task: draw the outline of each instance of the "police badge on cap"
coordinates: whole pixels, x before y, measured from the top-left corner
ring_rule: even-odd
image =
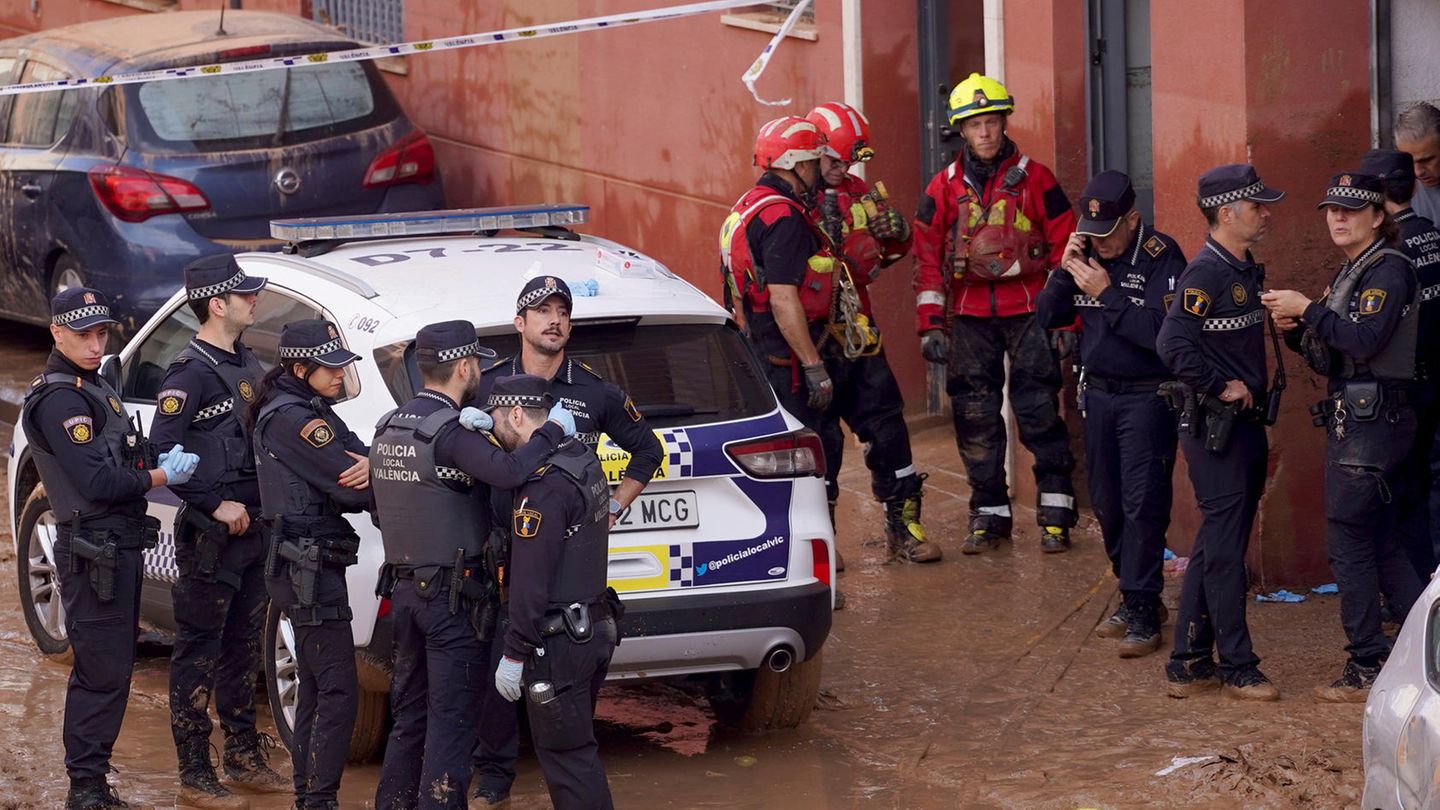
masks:
[[[1383,205],[1384,197],[1380,180],[1372,175],[1348,172],[1335,175],[1332,179],[1325,196],[1317,205],[1317,209],[1332,205],[1351,210],[1357,210],[1370,205]]]
[[[102,324],[116,324],[120,323],[112,316],[108,302],[101,293],[91,288],[73,287],[56,294],[51,302],[52,324],[66,327],[75,331],[83,331]]]
[[[568,306],[573,306],[573,296],[570,288],[564,279],[548,275],[531,278],[523,287],[517,299],[517,315],[522,313],[528,308],[539,306],[543,301],[553,295],[558,295],[563,298]]]
[[[1112,169],[1099,174],[1088,182],[1082,192],[1081,198],[1083,214],[1075,231],[1083,236],[1104,237],[1114,232],[1120,220],[1134,208],[1136,195],[1129,177],[1123,173]]]

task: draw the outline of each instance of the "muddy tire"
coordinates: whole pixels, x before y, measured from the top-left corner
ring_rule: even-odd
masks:
[[[776,673],[767,667],[735,674],[726,687],[711,693],[711,704],[720,723],[743,733],[753,733],[796,728],[807,720],[818,698],[823,664],[823,649],[808,660],[794,664],[784,672]]]
[[[41,653],[59,663],[69,664],[74,659],[67,635],[64,610],[61,599],[58,569],[54,561],[54,543],[58,537],[55,519],[42,485],[37,486],[25,500],[17,526],[17,569],[20,603],[28,629]]]
[[[293,754],[295,712],[299,686],[293,631],[282,610],[271,604],[268,610],[264,635],[266,690],[277,731],[286,746]],[[382,750],[388,730],[388,693],[360,688],[355,723],[347,754],[349,762],[360,763],[370,761]]]

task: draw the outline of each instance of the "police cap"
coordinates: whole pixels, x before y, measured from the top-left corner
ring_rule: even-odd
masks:
[[[1203,209],[1213,208],[1243,200],[1251,200],[1258,203],[1274,203],[1284,198],[1286,192],[1267,187],[1259,177],[1253,166],[1249,164],[1227,164],[1210,169],[1199,177],[1197,200],[1199,207]]]
[[[328,368],[341,368],[362,358],[358,355],[344,348],[337,327],[329,321],[318,319],[309,319],[286,323],[282,329],[279,345],[279,358],[283,361],[312,361]]]
[[[258,293],[267,283],[266,278],[246,275],[231,254],[214,254],[191,261],[184,269],[185,286],[187,291],[187,300],[196,301],[227,294],[245,295]]]
[[[1120,171],[1108,170],[1097,175],[1086,184],[1081,195],[1081,216],[1075,232],[1083,235],[1095,237],[1106,237],[1115,230],[1120,219],[1133,210],[1136,196],[1130,178]]]
[[[1357,173],[1341,173],[1333,177],[1323,200],[1317,204],[1317,208],[1323,208],[1329,204],[1352,210],[1357,210],[1368,205],[1383,205],[1384,197],[1380,180],[1373,175]]]
[[[539,376],[527,374],[520,374],[502,377],[496,380],[486,401],[484,410],[490,410],[503,407],[514,407],[535,408],[549,410],[553,405],[555,400],[549,389],[550,385],[549,381]]]
[[[558,295],[562,297],[568,306],[573,306],[573,297],[570,288],[564,279],[554,276],[545,275],[532,278],[524,285],[517,299],[517,315],[522,313],[528,308],[535,307],[551,296]]]
[[[1416,179],[1413,156],[1403,151],[1386,149],[1375,149],[1368,152],[1362,157],[1359,168],[1361,173],[1372,175],[1382,182],[1393,182],[1413,184]]]
[[[497,356],[495,352],[479,344],[473,324],[465,320],[453,320],[426,325],[418,331],[415,344],[417,356],[435,360],[444,363],[471,356],[490,358]]]
[[[51,302],[52,323],[76,331],[82,331],[101,324],[119,323],[112,315],[108,302],[100,292],[91,288],[81,287],[72,287],[55,294]]]

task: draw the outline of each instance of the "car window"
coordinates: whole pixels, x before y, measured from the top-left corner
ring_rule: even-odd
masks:
[[[198,321],[188,304],[182,303],[151,333],[130,357],[122,370],[125,400],[153,402],[170,363],[197,332]],[[257,300],[256,323],[244,332],[242,340],[250,347],[267,371],[276,365],[280,332],[285,324],[297,320],[329,317],[315,306],[272,288],[265,288]],[[359,390],[358,376],[352,367],[347,371],[342,401],[356,395]]]
[[[762,415],[776,408],[774,395],[743,337],[729,325],[705,324],[646,326],[631,322],[588,325],[580,321],[574,328],[567,353],[593,367],[601,376],[625,389],[652,426],[658,428],[734,420]],[[397,403],[407,401],[419,387],[420,376],[413,357],[412,340],[376,349],[375,360]],[[479,336],[482,344],[506,357],[518,350],[518,336],[513,332]]]
[[[399,114],[392,97],[370,64],[334,63],[288,70],[233,74],[190,81],[144,83],[132,91],[131,115],[143,140],[167,148],[205,150],[265,148],[308,141],[356,131],[387,121]]]
[[[68,131],[76,110],[76,93],[67,91],[20,94],[14,98],[7,120],[5,142],[14,145],[38,147],[54,146]],[[65,78],[65,72],[31,59],[26,64],[20,79],[21,83],[42,82]]]

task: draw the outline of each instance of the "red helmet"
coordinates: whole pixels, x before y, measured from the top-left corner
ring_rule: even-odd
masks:
[[[785,116],[771,121],[762,126],[758,133],[755,146],[754,163],[762,169],[778,168],[783,169],[793,169],[798,163],[819,158],[823,154],[838,155],[827,146],[825,137],[814,124],[797,116]]]
[[[874,151],[870,144],[869,122],[860,111],[849,105],[837,101],[818,105],[806,118],[826,136],[829,144],[843,161],[866,161],[873,157]]]

